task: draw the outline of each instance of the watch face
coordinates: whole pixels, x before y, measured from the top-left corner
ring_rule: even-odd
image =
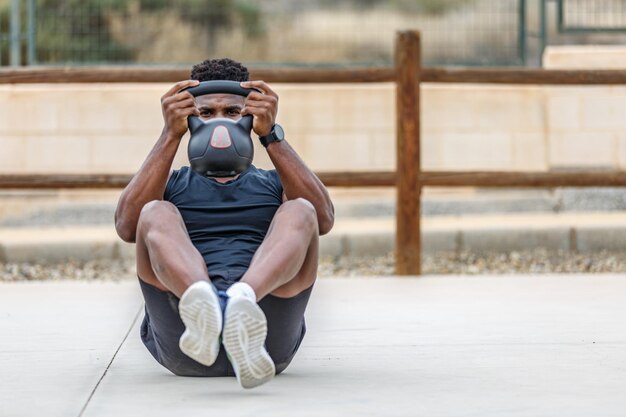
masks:
[[[281,141],[284,140],[285,134],[283,129],[279,124],[275,124],[274,129],[274,136],[275,136],[277,140]]]

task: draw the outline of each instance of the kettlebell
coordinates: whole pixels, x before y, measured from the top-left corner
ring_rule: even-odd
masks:
[[[234,176],[242,172],[251,165],[254,154],[254,148],[250,133],[252,129],[253,121],[253,115],[247,115],[236,121],[225,118],[216,118],[205,121],[196,116],[188,116],[188,123],[191,135],[188,147],[188,156],[191,168],[196,172],[202,175],[214,177],[225,177]],[[185,89],[195,97],[210,94],[222,93],[239,95],[245,97],[255,89],[241,87],[239,82],[222,80],[215,81],[205,81],[196,86]]]

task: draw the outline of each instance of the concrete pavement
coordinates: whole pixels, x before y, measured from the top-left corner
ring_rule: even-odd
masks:
[[[51,416],[78,416],[128,331],[141,306],[141,295],[132,283],[116,284],[97,282],[86,283],[82,282],[38,283],[25,282],[18,284],[0,284],[0,417]]]
[[[240,390],[234,378],[203,379],[174,377],[153,361],[138,339],[136,314],[141,302],[136,283],[30,283],[0,284],[0,362],[3,376],[0,380],[0,416],[169,416],[175,415],[282,416],[549,416],[622,416],[626,407],[626,320],[626,277],[618,275],[525,276],[322,279],[317,284],[307,313],[308,331],[300,352],[287,371],[265,386],[251,391]]]

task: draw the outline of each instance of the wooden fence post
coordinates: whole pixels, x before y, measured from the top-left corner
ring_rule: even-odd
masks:
[[[396,125],[397,131],[396,158],[397,182],[396,233],[395,250],[397,275],[419,275],[421,271],[421,229],[420,224],[421,216],[420,151],[420,95],[421,53],[420,34],[416,31],[397,32],[395,50],[396,86]]]

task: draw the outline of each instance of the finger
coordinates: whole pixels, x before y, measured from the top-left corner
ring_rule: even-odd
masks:
[[[186,88],[198,85],[200,81],[196,80],[185,80],[179,82],[175,84],[163,95],[162,99],[172,96],[183,89]]]
[[[264,97],[268,97],[262,93],[254,91],[252,92],[250,92],[246,98],[246,101],[263,100]]]
[[[182,108],[192,107],[196,108],[195,100],[191,99],[187,99],[181,101],[173,102],[169,107],[175,109]]]
[[[164,108],[168,108],[174,105],[174,104],[182,102],[195,104],[195,99],[189,92],[183,92],[166,98],[162,101],[162,105]]]
[[[278,95],[270,88],[268,84],[261,80],[257,80],[255,81],[251,81],[243,82],[242,81],[241,86],[245,88],[255,88],[261,91],[262,93],[278,98]]]
[[[171,97],[172,99],[173,97],[174,101],[181,101],[186,99],[190,99],[194,101],[195,103],[195,98],[190,92],[186,91],[182,91],[178,93]]]
[[[273,107],[273,103],[269,100],[250,100],[252,101],[247,101],[244,103],[244,107],[247,106],[266,107],[270,108]]]
[[[277,103],[278,99],[276,97],[259,93],[250,93],[246,99],[246,103],[251,102],[267,102],[273,105]]]
[[[268,119],[271,115],[268,112],[266,108],[263,107],[251,106],[243,109],[241,113],[242,117],[244,115],[251,115],[259,117],[268,117]]]
[[[270,109],[271,109],[271,107],[268,103],[258,101],[260,102],[254,102],[246,103],[243,110],[250,109],[257,109],[260,111],[266,111]]]
[[[184,118],[192,115],[199,116],[200,114],[197,108],[193,107],[180,107],[182,108],[173,109],[173,114],[177,117]]]
[[[198,109],[194,106],[193,108],[185,108],[184,111],[185,116],[195,116],[200,117],[200,113]]]
[[[163,104],[166,109],[178,108],[187,107],[192,107],[190,106],[196,107],[193,97],[183,97],[183,99],[178,99],[175,95],[166,99]]]
[[[274,117],[274,112],[271,106],[265,103],[263,103],[256,105],[252,105],[246,106],[246,109],[248,109],[250,113],[254,112],[254,114],[263,114],[268,116],[269,117]]]
[[[175,84],[168,92],[170,96],[180,92],[182,90],[191,87],[199,85],[200,82],[197,80],[186,80]]]
[[[271,113],[276,113],[277,107],[276,99],[272,97],[268,96],[263,96],[267,99],[259,100],[251,100],[245,102],[245,106],[255,107],[263,109]]]

